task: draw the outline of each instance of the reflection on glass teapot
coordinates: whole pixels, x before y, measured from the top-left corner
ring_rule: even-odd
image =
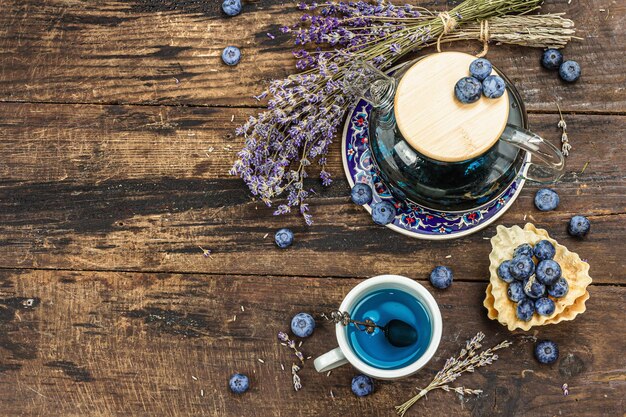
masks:
[[[454,86],[457,80],[468,75],[469,64],[476,58],[460,52],[444,52],[426,56],[406,65],[391,76],[386,75],[370,65],[360,62],[355,63],[345,78],[353,93],[369,101],[373,107],[369,131],[372,156],[382,180],[397,198],[410,200],[429,208],[451,212],[478,208],[499,197],[520,174],[533,182],[551,183],[561,178],[564,168],[564,158],[560,151],[550,143],[526,129],[526,115],[523,103],[516,89],[502,73],[494,69],[507,83],[507,92],[498,99],[481,98],[477,103],[461,104],[454,96]]]

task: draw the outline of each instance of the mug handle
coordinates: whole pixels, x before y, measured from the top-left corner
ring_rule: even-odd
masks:
[[[348,361],[340,348],[338,347],[320,356],[314,360],[314,366],[317,372],[326,372],[330,370],[338,367],[348,363]]]

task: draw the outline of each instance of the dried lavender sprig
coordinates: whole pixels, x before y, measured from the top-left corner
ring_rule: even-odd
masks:
[[[506,340],[491,348],[478,353],[478,350],[482,348],[482,342],[485,336],[483,332],[479,332],[471,339],[467,341],[465,347],[460,350],[456,357],[451,357],[447,359],[443,367],[435,376],[429,385],[403,404],[395,407],[397,413],[402,417],[415,403],[429,392],[435,389],[441,389],[445,391],[453,391],[462,395],[479,395],[483,391],[478,389],[470,389],[463,387],[457,387],[451,388],[448,384],[454,381],[465,372],[473,372],[477,368],[493,364],[498,359],[498,355],[493,353],[498,350],[509,347],[513,344]]]
[[[292,378],[294,389],[296,392],[300,390],[302,388],[301,379],[299,375],[297,374],[301,369],[299,366],[294,363],[293,365],[292,363]]]
[[[564,118],[559,104],[557,102],[557,108],[559,112],[560,119],[557,125],[562,131],[561,141],[562,143],[562,152],[565,157],[568,157],[570,151],[572,147],[570,143],[569,144],[569,139],[567,131],[567,124]]]
[[[303,365],[304,363],[304,356],[302,352],[300,351],[296,345],[295,341],[290,339],[288,335],[285,332],[279,331],[277,336],[279,340],[280,341],[286,346],[293,350],[295,355],[300,361]]]
[[[385,331],[385,327],[379,325],[373,321],[368,319],[364,322],[360,321],[356,321],[351,318],[349,312],[343,312],[336,310],[331,312],[329,317],[324,313],[321,314],[321,317],[328,321],[332,321],[337,324],[341,324],[344,326],[348,326],[349,324],[353,324],[357,330],[362,331],[369,333],[373,333],[377,327]]]

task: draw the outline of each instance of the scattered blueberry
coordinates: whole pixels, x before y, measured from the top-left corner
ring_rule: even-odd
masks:
[[[548,340],[543,340],[536,343],[534,351],[535,357],[540,363],[545,364],[550,364],[555,362],[558,358],[559,354],[559,350],[557,344],[552,341]]]
[[[370,186],[366,184],[362,183],[358,183],[354,185],[351,191],[351,198],[354,203],[358,205],[363,205],[370,204],[372,200],[372,190]]]
[[[510,270],[511,274],[515,279],[519,280],[523,280],[530,277],[534,273],[535,265],[531,257],[527,256],[520,256],[514,258],[511,262],[510,266]]]
[[[237,65],[240,61],[241,55],[239,48],[232,46],[228,46],[223,50],[222,55],[222,59],[225,64],[231,66]]]
[[[441,289],[445,289],[449,287],[452,283],[453,279],[453,274],[451,269],[447,267],[443,266],[436,266],[432,271],[430,275],[430,281],[432,285],[436,288]]]
[[[568,227],[568,233],[575,237],[583,237],[587,235],[590,229],[590,221],[584,216],[580,215],[576,215],[571,218]]]
[[[559,68],[559,75],[563,81],[572,83],[576,81],[580,78],[581,74],[581,67],[576,61],[570,60],[562,63]]]
[[[526,298],[523,288],[522,282],[516,281],[509,284],[507,291],[508,298],[512,301],[517,303],[521,301]]]
[[[556,251],[554,245],[547,240],[542,240],[536,243],[533,251],[536,258],[540,260],[544,260],[553,259],[555,255]]]
[[[563,55],[559,50],[555,49],[548,49],[544,51],[542,56],[541,63],[544,68],[551,70],[557,70],[561,65],[563,61]]]
[[[229,381],[229,386],[231,391],[236,394],[241,394],[247,391],[249,387],[249,379],[246,375],[237,373],[232,375]]]
[[[517,316],[520,320],[526,321],[530,321],[534,313],[535,309],[534,303],[532,300],[525,298],[517,304],[516,312]]]
[[[515,258],[519,256],[526,256],[532,258],[534,254],[533,248],[530,244],[526,243],[520,245],[515,248],[513,254],[513,258]]]
[[[288,247],[293,243],[294,237],[293,233],[290,229],[285,228],[278,230],[275,234],[275,242],[278,247],[284,249]]]
[[[222,8],[224,12],[225,13],[229,16],[235,16],[239,14],[241,12],[242,8],[241,0],[224,0],[222,4]]]
[[[535,276],[532,276],[524,281],[523,284],[524,293],[529,297],[535,299],[539,298],[544,296],[546,292],[546,286],[537,280]]]
[[[558,195],[554,190],[545,188],[537,191],[534,200],[535,206],[541,211],[550,211],[556,209],[559,203],[560,199]]]
[[[488,98],[493,99],[501,97],[505,91],[506,85],[503,79],[496,75],[489,75],[482,83],[483,94]]]
[[[556,298],[560,298],[567,294],[569,287],[566,279],[564,278],[560,278],[551,286],[547,289],[549,295]]]
[[[372,379],[368,376],[360,374],[356,376],[352,379],[351,386],[352,391],[355,395],[359,397],[363,397],[369,395],[373,392],[374,388],[374,383]]]
[[[464,77],[457,82],[455,86],[455,95],[458,100],[463,103],[468,104],[473,103],[479,100],[481,96],[482,92],[482,86],[481,82],[477,79],[473,77]]]
[[[544,260],[539,262],[536,268],[536,278],[542,283],[548,286],[553,285],[561,276],[562,271],[560,265],[552,259]]]
[[[309,337],[313,332],[315,328],[315,320],[310,314],[306,313],[297,313],[293,318],[291,322],[291,329],[295,336],[302,338]]]
[[[471,63],[469,69],[471,75],[480,81],[482,81],[490,75],[492,71],[492,65],[489,60],[482,58],[478,58]]]
[[[393,204],[387,201],[382,201],[372,205],[372,211],[371,215],[374,222],[379,225],[386,225],[390,223],[394,220],[396,213],[395,208]]]
[[[535,308],[538,314],[545,316],[549,316],[553,314],[555,310],[555,304],[553,300],[549,298],[545,297],[541,297],[535,301]]]
[[[511,261],[509,260],[505,260],[507,261],[502,262],[498,268],[497,271],[498,276],[505,282],[509,283],[513,282],[515,278],[511,275],[510,270]]]

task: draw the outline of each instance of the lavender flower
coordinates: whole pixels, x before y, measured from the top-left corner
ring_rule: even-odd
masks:
[[[287,334],[285,332],[279,331],[277,335],[279,340],[284,345],[288,347],[293,350],[296,357],[302,362],[303,364],[305,359],[303,354],[298,348],[296,345],[295,340],[291,340]]]

